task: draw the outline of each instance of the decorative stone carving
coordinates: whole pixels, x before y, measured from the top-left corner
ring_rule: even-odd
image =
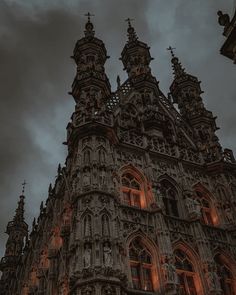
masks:
[[[92,286],[86,285],[88,286],[83,287],[81,291],[81,294],[84,295],[92,295],[96,292],[94,292],[94,288]]]
[[[171,258],[166,257],[163,266],[163,271],[166,284],[178,284],[178,279],[176,271],[176,268],[173,262],[173,259]]]
[[[99,178],[101,186],[104,186],[106,183],[106,172],[104,168],[102,168],[100,169]]]
[[[210,292],[219,292],[221,293],[221,289],[220,280],[216,272],[216,268],[213,264],[209,266],[209,269],[207,273],[206,274],[206,278]],[[211,293],[214,294],[216,294],[215,293]],[[216,293],[217,294],[219,293]]]
[[[188,211],[189,217],[192,218],[200,218],[201,214],[201,206],[197,199],[194,199],[188,195],[186,199],[186,204]]]
[[[104,295],[115,295],[116,293],[114,286],[112,286],[108,284],[104,286],[103,285],[101,294]]]
[[[91,245],[88,243],[86,243],[84,247],[84,251],[83,260],[84,268],[88,268],[91,267],[92,254]]]
[[[104,264],[105,267],[112,267],[113,263],[112,252],[111,247],[109,243],[110,242],[105,242],[104,246],[103,247]]]
[[[89,169],[85,169],[84,173],[83,174],[83,185],[85,186],[89,186],[90,184],[91,178],[90,177],[90,173]]]

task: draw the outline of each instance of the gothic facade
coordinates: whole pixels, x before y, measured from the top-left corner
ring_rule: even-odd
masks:
[[[215,132],[217,128],[213,114],[204,106],[199,79],[187,73],[171,49],[174,77],[167,98],[161,90],[158,82],[151,72],[150,63],[152,59],[147,44],[139,40],[132,25],[128,21],[128,39],[121,54],[121,60],[129,77],[124,83],[117,79],[117,90],[112,92],[104,66],[108,56],[103,42],[95,36],[94,27],[89,17],[85,27],[85,36],[76,42],[73,54],[77,69],[71,92],[76,104],[75,110],[67,127],[67,140],[68,154],[64,167],[59,165],[55,184],[49,186],[48,197],[45,204],[41,205],[39,217],[33,223],[31,231],[28,236],[28,226],[24,220],[24,196],[21,196],[14,219],[7,226],[8,239],[5,254],[0,263],[2,274],[0,285],[0,295],[109,295],[148,294],[171,295],[236,295],[236,166],[232,151],[223,149]]]

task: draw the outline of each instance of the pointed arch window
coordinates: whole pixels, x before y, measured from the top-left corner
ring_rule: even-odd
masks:
[[[152,291],[153,289],[152,274],[152,259],[151,255],[146,247],[142,243],[140,238],[137,238],[131,242],[129,249],[129,255],[131,274],[133,288],[139,290]]]
[[[110,236],[110,232],[109,221],[109,217],[105,214],[103,214],[102,217],[102,233],[103,237],[106,236]]]
[[[174,252],[175,256],[175,263],[176,271],[178,276],[179,284],[179,294],[182,295],[197,295],[196,287],[195,282],[195,272],[192,264],[186,253],[181,250],[177,250]]]
[[[222,295],[235,295],[235,291],[234,284],[235,284],[233,276],[231,271],[229,267],[225,264],[220,256],[221,255],[217,255],[214,259],[216,263],[217,267],[217,274],[219,278],[222,291],[223,291]]]
[[[206,196],[201,192],[200,191],[196,191],[197,196],[201,207],[201,218],[202,222],[206,224],[207,225],[214,225],[212,214],[212,210],[210,202]]]
[[[122,191],[123,201],[126,205],[133,206],[139,208],[141,208],[141,186],[137,179],[131,174],[129,173],[127,173],[122,176]]]
[[[84,152],[84,163],[85,165],[89,165],[91,161],[91,154],[89,149],[85,149]]]
[[[178,207],[177,198],[177,191],[173,185],[168,181],[167,180],[163,180],[161,183],[161,189],[163,196],[163,200],[165,208],[166,214],[169,215],[177,217],[179,217]]]
[[[86,215],[84,218],[84,236],[87,237],[91,237],[92,233],[92,219],[90,215]]]

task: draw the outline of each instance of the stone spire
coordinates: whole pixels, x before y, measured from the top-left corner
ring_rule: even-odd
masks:
[[[102,40],[98,39],[95,35],[94,27],[91,18],[92,14],[87,13],[88,20],[85,26],[85,36],[77,41],[74,49],[72,58],[75,60],[77,67],[77,73],[72,86],[72,91],[71,93],[76,102],[77,115],[80,117],[85,116],[92,117],[95,113],[98,114],[101,110],[105,108],[105,103],[111,92],[110,84],[105,72],[104,65],[108,57],[105,46]]]
[[[134,28],[132,27],[131,22],[132,21],[134,20],[129,18],[125,20],[128,22],[128,27],[127,31],[128,41],[129,43],[136,42],[138,39],[137,35]]]
[[[128,26],[127,33],[128,39],[123,50],[122,49],[121,57],[122,63],[123,61],[124,68],[127,72],[130,79],[136,80],[134,79],[139,76],[145,77],[148,76],[152,77],[151,72],[150,66],[149,66],[152,59],[153,59],[150,55],[150,50],[149,52],[150,47],[145,43],[139,40],[135,31],[135,30],[131,24],[132,19],[128,18],[126,21],[128,22]]]
[[[15,280],[15,272],[21,258],[25,242],[25,238],[27,237],[28,233],[28,226],[24,220],[24,194],[20,195],[17,210],[16,208],[15,215],[12,221],[8,222],[6,232],[9,236],[6,244],[5,256],[1,259],[0,265],[0,269],[3,273],[1,278],[0,285],[1,290],[0,294],[9,294],[7,289],[10,284],[11,280]],[[24,181],[22,194],[24,193],[25,182]]]
[[[172,57],[171,61],[173,70],[173,75],[174,73],[175,78],[180,78],[178,77],[184,76],[186,75],[185,70],[182,66],[182,65],[179,60],[175,55],[173,50],[176,49],[169,46],[170,47],[166,49],[170,51]]]
[[[198,138],[199,138],[198,145],[201,150],[204,150],[207,161],[212,161],[221,158],[221,147],[218,141],[218,137],[216,136],[215,132],[218,128],[215,121],[216,117],[214,117],[212,113],[205,108],[201,95],[203,92],[200,86],[200,82],[197,77],[187,73],[181,64],[178,58],[174,55],[173,48],[170,47],[166,50],[170,50],[172,58],[171,61],[174,72],[174,79],[170,87],[170,92],[173,98],[173,102],[177,104],[181,115],[194,129]]]

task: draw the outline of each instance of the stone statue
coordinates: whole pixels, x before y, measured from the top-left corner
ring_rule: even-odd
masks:
[[[86,186],[90,185],[90,174],[88,170],[86,169],[83,175],[83,185]]]
[[[107,267],[112,267],[113,262],[112,257],[112,251],[110,246],[108,242],[107,241],[104,245],[103,249],[104,257],[104,265]]]
[[[99,176],[100,180],[100,184],[103,185],[105,185],[106,181],[106,173],[103,167],[100,171],[100,175]]]
[[[83,259],[84,265],[85,268],[89,268],[91,265],[91,255],[92,253],[91,248],[89,244],[86,244],[85,246]]]
[[[166,258],[166,260],[164,264],[163,265],[164,276],[165,278],[166,283],[168,283],[177,284],[178,282],[177,274],[176,272],[176,268],[174,264],[172,263],[171,259]]]
[[[222,11],[218,11],[217,13],[219,17],[218,20],[218,21],[220,25],[225,27],[229,25],[230,23],[230,18],[228,14],[223,14]]]
[[[221,287],[219,278],[216,272],[214,271],[216,270],[212,270],[212,271],[207,272],[206,277],[210,291],[213,290],[221,290]]]
[[[119,190],[120,185],[119,178],[118,174],[115,172],[113,172],[112,176],[112,180],[114,185],[114,189],[117,190]]]
[[[227,222],[232,223],[234,222],[234,220],[232,212],[230,207],[228,207],[224,209],[225,213],[225,214]]]

